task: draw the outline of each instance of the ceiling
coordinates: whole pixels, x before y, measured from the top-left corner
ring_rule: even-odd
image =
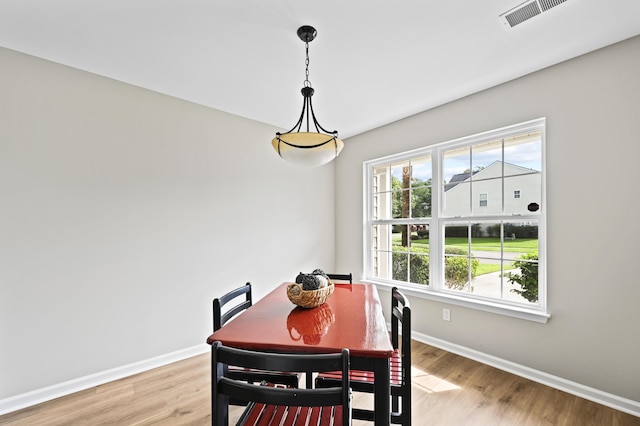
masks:
[[[294,125],[301,111],[305,61],[304,44],[295,34],[299,25],[314,25],[319,35],[309,46],[309,78],[315,90],[313,105],[320,124],[328,130],[338,129],[343,139],[640,34],[640,0],[568,0],[512,28],[504,24],[498,16],[523,3],[523,0],[400,0],[206,0],[0,0],[0,46],[286,129]]]

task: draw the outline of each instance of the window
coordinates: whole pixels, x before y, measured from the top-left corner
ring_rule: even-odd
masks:
[[[544,151],[545,119],[533,121],[370,161],[365,163],[366,185],[365,280],[375,283],[400,287],[420,296],[504,314],[545,322],[548,317],[546,310],[545,252]]]

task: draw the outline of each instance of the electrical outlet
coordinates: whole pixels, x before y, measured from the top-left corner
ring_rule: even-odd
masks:
[[[443,308],[442,316],[444,321],[450,321],[450,309],[446,308]]]

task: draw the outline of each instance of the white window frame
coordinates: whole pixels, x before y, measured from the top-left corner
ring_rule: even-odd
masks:
[[[363,162],[364,206],[363,259],[364,281],[388,288],[396,286],[408,294],[417,297],[542,323],[546,323],[550,317],[547,307],[546,250],[546,181],[545,136],[546,118],[534,120],[470,136],[380,158]],[[510,216],[499,216],[504,220],[525,220],[533,217],[538,225],[538,272],[539,276],[538,303],[534,306],[514,304],[498,299],[477,298],[465,293],[455,293],[443,290],[444,286],[439,277],[443,277],[442,266],[444,262],[444,238],[440,241],[445,222],[450,223],[457,218],[445,217],[442,211],[442,202],[444,195],[444,183],[432,189],[432,216],[424,219],[402,219],[402,224],[428,224],[430,232],[430,277],[429,286],[379,278],[372,275],[372,256],[373,238],[371,232],[374,223],[380,224],[380,220],[373,220],[372,188],[374,166],[386,163],[400,162],[431,155],[433,160],[432,167],[432,182],[444,182],[442,175],[442,154],[445,150],[460,146],[473,145],[484,141],[507,137],[528,132],[541,132],[541,199],[539,210],[530,214]],[[472,214],[468,217],[473,221],[488,218]],[[394,218],[382,222],[394,225]]]

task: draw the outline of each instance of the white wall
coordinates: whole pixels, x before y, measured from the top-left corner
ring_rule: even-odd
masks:
[[[412,297],[413,327],[416,332],[494,356],[618,396],[640,402],[640,341],[638,337],[640,290],[638,275],[638,249],[640,222],[637,218],[640,146],[640,36],[355,137],[348,140],[336,166],[336,267],[340,270],[362,271],[362,162],[379,157],[542,117],[547,117],[548,300],[551,319],[546,325],[455,306],[451,307],[451,322],[442,321],[442,304]],[[380,295],[385,301],[389,298],[386,291]]]
[[[202,344],[211,332],[211,298],[251,280],[257,299],[282,281],[293,280],[300,270],[332,269],[334,258],[334,164],[312,170],[293,167],[278,158],[270,143],[276,128],[18,53],[0,48],[0,309],[0,399]],[[313,207],[301,201],[313,198]]]

